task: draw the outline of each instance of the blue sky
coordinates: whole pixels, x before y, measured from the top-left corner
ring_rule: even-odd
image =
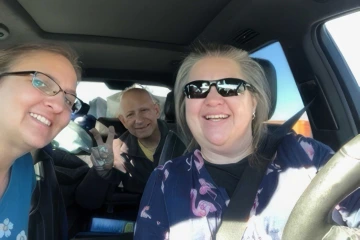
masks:
[[[266,59],[272,62],[277,72],[278,89],[277,94],[277,106],[274,114],[271,120],[286,120],[298,111],[304,106],[296,85],[291,71],[281,46],[279,42],[275,42],[251,54],[251,56]],[[359,11],[335,19],[327,22],[325,25],[331,34],[334,40],[350,68],[360,87],[360,70],[359,66],[360,46],[360,31],[357,30],[357,23],[360,23],[360,11]],[[308,119],[305,114],[301,119]]]
[[[297,112],[304,107],[303,103],[297,88],[294,78],[287,61],[285,55],[279,42],[275,42],[251,54],[252,57],[261,58],[269,60],[274,66],[276,70],[277,78],[277,102],[275,112],[271,120],[287,120]],[[307,117],[303,115],[302,119],[307,119]]]

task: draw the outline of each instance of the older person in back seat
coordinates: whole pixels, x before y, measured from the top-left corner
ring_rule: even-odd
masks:
[[[142,193],[148,178],[153,170],[158,164],[165,140],[169,132],[168,126],[164,121],[159,119],[160,113],[160,109],[153,97],[146,89],[131,87],[123,91],[120,100],[120,110],[119,119],[128,130],[117,139],[113,140],[114,134],[114,128],[110,126],[108,138],[105,144],[104,144],[100,135],[96,129],[91,130],[99,146],[93,149],[91,157],[95,170],[89,171],[88,175],[94,175],[95,172],[108,183],[118,184],[122,183],[126,191],[137,193]],[[81,184],[78,189],[81,193],[82,197],[77,196],[78,202],[85,207],[89,207],[89,198],[84,195],[98,195],[93,191],[104,191],[98,187],[94,188],[92,184]],[[172,157],[180,156],[184,151],[185,147],[173,149]],[[87,176],[84,181],[89,181],[89,176]],[[98,175],[93,177],[99,180]],[[85,189],[82,187],[86,185]]]

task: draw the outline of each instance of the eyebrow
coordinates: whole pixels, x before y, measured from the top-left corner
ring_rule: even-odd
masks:
[[[132,113],[136,112],[132,110],[125,113],[125,115],[127,115],[131,113]]]
[[[76,90],[69,90],[65,89],[61,86],[60,85],[57,79],[51,75],[47,73],[43,73],[44,74],[51,78],[57,85],[58,83],[58,85],[63,91],[67,93],[72,94],[77,97]],[[41,73],[43,72],[39,72]]]
[[[62,90],[67,93],[72,94],[75,96],[77,96],[76,92],[72,90]]]

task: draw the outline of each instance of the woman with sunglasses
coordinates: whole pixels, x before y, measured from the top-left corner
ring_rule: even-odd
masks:
[[[270,98],[269,87],[263,71],[259,64],[249,57],[246,52],[230,46],[210,44],[202,46],[187,57],[182,64],[178,72],[175,85],[176,118],[184,136],[188,141],[188,154],[171,160],[154,170],[148,182],[141,201],[135,232],[135,239],[215,239],[228,205],[243,174],[260,184],[244,190],[243,198],[251,198],[248,207],[242,210],[243,220],[249,222],[242,239],[280,239],[287,219],[294,205],[316,172],[334,153],[330,148],[314,140],[294,134],[286,135],[270,159],[264,157],[259,144],[266,134],[266,127],[264,123],[268,117]],[[347,222],[359,223],[359,219],[350,219],[350,215]],[[352,211],[353,206],[347,205],[347,211]]]
[[[7,49],[0,50],[0,108],[3,113],[0,122],[0,238],[5,237],[9,239],[26,239],[27,235],[31,196],[35,186],[35,176],[33,163],[30,151],[44,147],[70,122],[71,113],[77,111],[81,107],[76,96],[76,86],[81,74],[77,55],[71,50],[62,46],[46,44],[27,44],[14,46]]]

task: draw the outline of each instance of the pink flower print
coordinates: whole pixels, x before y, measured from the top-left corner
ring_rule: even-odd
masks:
[[[202,156],[200,151],[199,150],[195,150],[194,153],[194,154],[196,158],[194,159],[196,168],[197,168],[198,172],[200,172],[200,170],[203,166],[204,164],[204,160]]]
[[[169,240],[169,232],[167,232],[169,231],[165,232],[164,236],[164,240]]]
[[[215,188],[212,184],[205,181],[205,179],[201,178],[200,177],[199,181],[202,186],[200,187],[199,192],[201,195],[205,195],[207,193],[215,200],[217,196],[217,194],[211,189],[215,189]]]
[[[140,217],[144,218],[148,218],[151,219],[151,216],[145,211],[148,211],[150,208],[150,206],[145,206],[141,212]]]
[[[256,210],[259,205],[259,197],[258,197],[262,190],[263,189],[259,189],[257,192],[256,197],[251,210],[250,213],[249,217],[251,217],[255,215],[256,214]]]
[[[164,193],[164,182],[162,180],[161,187],[162,193]]]
[[[163,180],[161,185],[161,189],[164,194],[164,183],[168,177],[169,175],[169,171],[166,169],[165,168]]]
[[[314,150],[312,145],[304,141],[301,141],[300,144],[308,156],[309,156],[310,160],[313,160],[314,152]]]
[[[269,168],[268,168],[266,172],[266,176],[267,175],[274,171],[275,170],[273,170]]]
[[[170,163],[172,163],[172,161],[171,160],[167,161],[164,165],[160,165],[155,168],[155,170],[164,170],[165,166]]]
[[[191,189],[190,193],[190,197],[192,206],[192,211],[195,216],[202,217],[207,216],[209,212],[214,212],[217,210],[215,206],[211,203],[207,201],[203,200],[200,200],[197,207],[195,207],[195,203],[197,195],[197,190],[195,189]]]
[[[169,172],[166,168],[164,172],[164,177],[163,181],[164,181],[168,178],[169,174]]]
[[[186,157],[186,162],[189,166],[188,172],[189,171],[190,171],[192,167],[192,157],[191,159],[187,158]]]

